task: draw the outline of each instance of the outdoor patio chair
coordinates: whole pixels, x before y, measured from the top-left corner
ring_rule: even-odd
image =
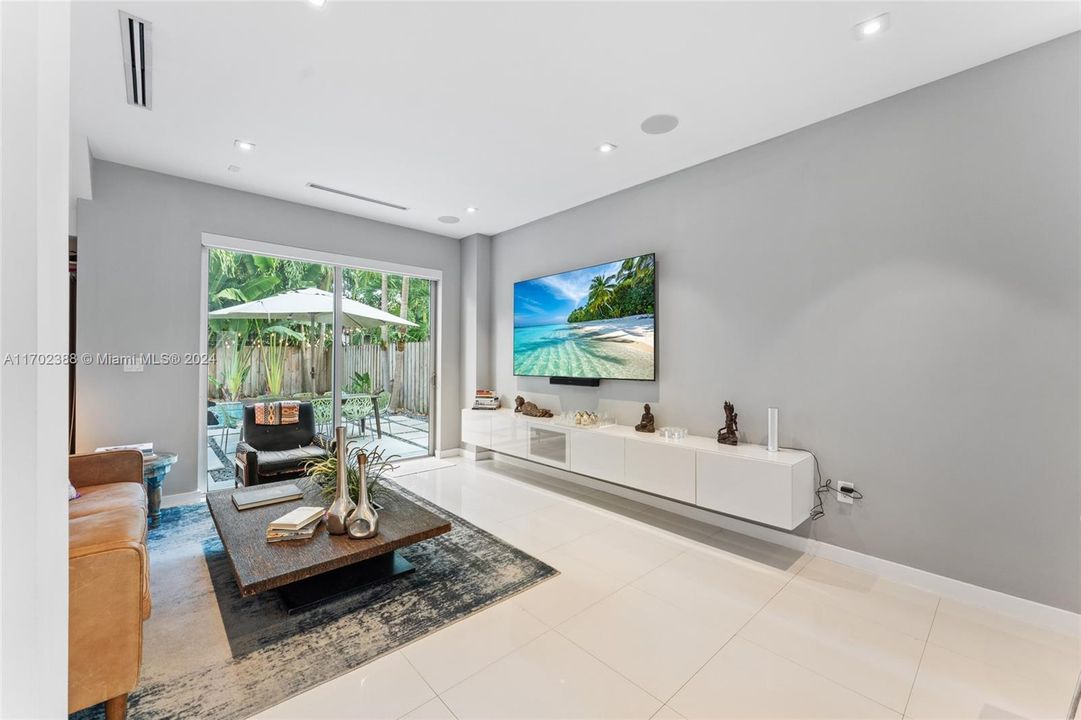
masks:
[[[390,417],[388,412],[390,403],[391,395],[389,391],[382,391],[377,398],[377,404],[381,421],[384,431],[389,432],[391,425]]]
[[[300,402],[298,422],[290,424],[272,425],[260,425],[255,422],[255,408],[252,404],[244,408],[245,441],[238,443],[236,450],[236,475],[246,486],[299,477],[305,475],[307,463],[328,457],[333,445],[328,437],[317,432],[313,403]]]
[[[311,400],[310,404],[313,410],[316,429],[320,432],[329,436],[333,434],[333,397],[316,397]]]
[[[343,408],[342,415],[344,420],[348,423],[357,425],[359,433],[366,433],[366,419],[373,411],[373,405],[370,398],[361,396],[353,397],[343,398]]]
[[[227,455],[229,453],[228,442],[232,431],[239,428],[239,409],[243,404],[235,402],[213,403],[208,407],[208,427],[212,427],[220,430],[218,437],[219,445],[223,453]],[[216,421],[212,425],[209,421],[210,414],[214,417]]]

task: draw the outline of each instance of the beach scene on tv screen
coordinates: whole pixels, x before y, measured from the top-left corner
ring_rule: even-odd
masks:
[[[655,255],[649,254],[516,283],[514,290],[514,375],[560,377],[654,380]]]

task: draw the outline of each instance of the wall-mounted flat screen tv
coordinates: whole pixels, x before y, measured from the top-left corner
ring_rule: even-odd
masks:
[[[515,376],[527,376],[637,380],[655,380],[655,357],[654,338],[656,291],[654,253],[519,282],[514,285],[513,363]]]

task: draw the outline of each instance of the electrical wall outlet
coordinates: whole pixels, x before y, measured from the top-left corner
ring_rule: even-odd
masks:
[[[850,504],[854,503],[851,495],[842,491],[843,489],[852,490],[854,489],[854,483],[843,481],[838,482],[837,500],[839,503]]]

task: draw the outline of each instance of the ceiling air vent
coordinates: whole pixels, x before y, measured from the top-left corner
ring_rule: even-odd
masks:
[[[120,16],[125,82],[128,104],[151,109],[151,70],[152,66],[151,23],[121,11]]]
[[[400,205],[368,197],[329,187],[309,182],[307,186],[311,188],[348,197],[359,200],[403,211],[408,210],[408,208]]]

